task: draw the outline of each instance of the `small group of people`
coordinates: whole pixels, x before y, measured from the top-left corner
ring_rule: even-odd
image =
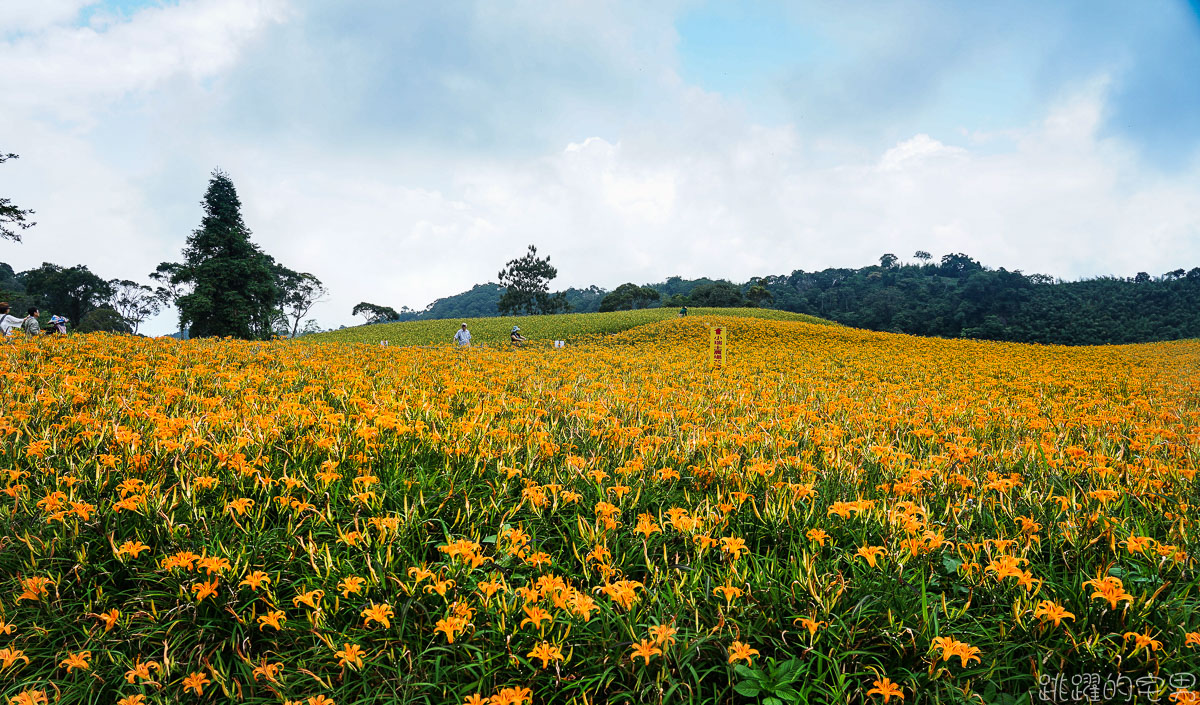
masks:
[[[460,348],[471,348],[471,334],[466,323],[462,323],[460,328],[453,337],[453,342]],[[516,345],[529,341],[520,332],[520,328],[514,324],[510,333],[510,342]]]
[[[26,336],[32,336],[56,334],[65,334],[68,318],[56,315],[52,316],[49,322],[50,327],[43,331],[39,320],[40,312],[37,307],[28,307],[26,318],[19,318],[10,314],[11,306],[6,302],[0,302],[0,335],[7,337],[11,336],[13,331],[19,328]]]

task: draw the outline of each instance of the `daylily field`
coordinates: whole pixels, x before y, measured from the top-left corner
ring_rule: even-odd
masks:
[[[694,315],[684,319],[636,313],[516,321],[537,340],[522,350],[501,343],[513,318],[473,323],[486,345],[460,351],[448,345],[457,321],[421,328],[374,326],[287,342],[188,341],[96,335],[0,343],[0,696],[11,705],[62,703],[489,703],[793,703],[1072,702],[1094,680],[1096,701],[1200,703],[1200,582],[1197,578],[1200,438],[1200,341],[1099,348],[1067,348],[913,338],[792,320]],[[724,369],[709,368],[707,323],[728,326],[731,358]]]

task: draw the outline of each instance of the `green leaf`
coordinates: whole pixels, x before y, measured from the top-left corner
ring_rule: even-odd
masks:
[[[753,698],[758,696],[761,691],[761,689],[757,683],[752,681],[743,681],[738,683],[734,686],[734,690],[745,697]]]
[[[799,700],[801,695],[791,686],[787,684],[782,684],[774,690],[774,694],[790,702]]]
[[[763,705],[784,705],[783,701],[777,698],[773,697],[768,697],[763,700]]]
[[[791,659],[782,663],[774,670],[774,674],[778,681],[782,683],[787,683],[795,678],[795,670],[800,666],[800,661],[796,659]]]
[[[761,680],[763,674],[757,670],[753,670],[742,664],[737,664],[734,668],[735,672],[745,678],[756,680]]]

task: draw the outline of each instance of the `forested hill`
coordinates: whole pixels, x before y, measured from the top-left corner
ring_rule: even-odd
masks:
[[[761,306],[817,316],[855,327],[930,336],[976,338],[1024,342],[1071,344],[1129,343],[1200,337],[1200,267],[1153,276],[1142,272],[1131,278],[1107,277],[1065,283],[1046,275],[992,269],[963,254],[949,254],[936,261],[928,259],[907,265],[887,255],[878,264],[855,269],[832,269],[767,276],[742,283],[706,279],[688,280],[677,277],[640,287],[625,284],[614,293],[595,287],[564,291],[573,311],[584,312],[648,306]],[[406,311],[401,320],[499,315],[495,306],[503,290],[497,284],[481,284],[462,294],[437,300],[422,312]],[[653,288],[659,299],[647,304],[644,291]]]
[[[1200,268],[1153,278],[1143,275],[1130,279],[1108,277],[1072,282],[1052,282],[1048,277],[970,266],[957,270],[932,265],[826,271],[765,278],[764,283],[778,308],[820,316],[856,327],[921,335],[1064,344],[1128,343],[1200,337]]]

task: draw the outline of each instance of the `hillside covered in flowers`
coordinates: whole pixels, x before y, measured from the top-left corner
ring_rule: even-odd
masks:
[[[927,339],[791,321],[693,316],[654,322],[553,350],[545,340],[523,348],[381,347],[377,344],[152,340],[99,334],[0,344],[0,694],[6,703],[466,703],[887,702],[992,702],[1079,687],[1083,673],[1162,702],[1200,702],[1200,611],[1197,570],[1200,437],[1200,341],[1074,348]],[[730,359],[723,369],[709,367],[707,325],[728,326]]]

